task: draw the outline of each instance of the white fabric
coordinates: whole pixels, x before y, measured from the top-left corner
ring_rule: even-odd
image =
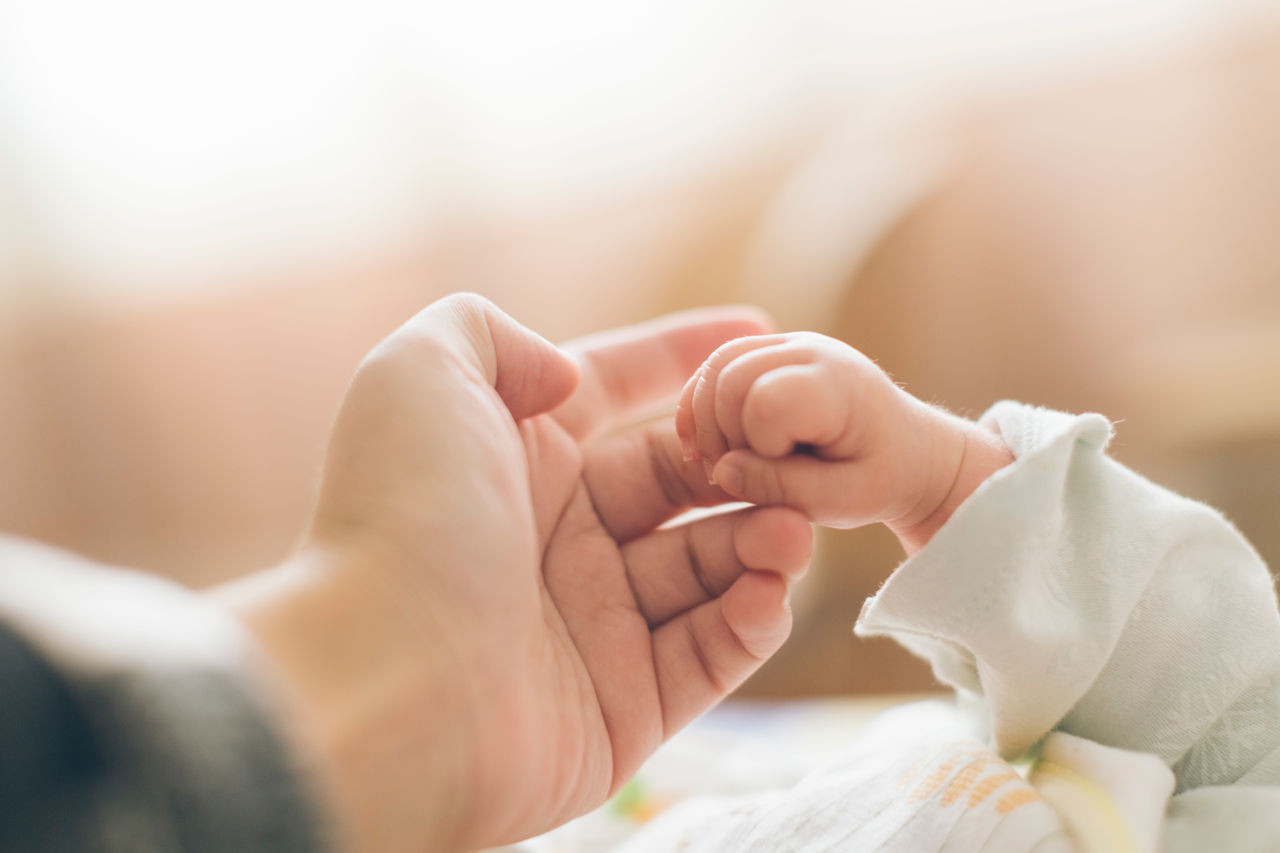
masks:
[[[656,853],[660,851],[767,853],[787,851],[945,851],[949,853],[1014,850],[1042,853],[1071,853],[1074,849],[1057,814],[1037,796],[1025,780],[975,735],[953,708],[936,702],[906,706],[886,714],[872,724],[856,746],[841,753],[793,787],[739,797],[705,797],[686,800],[658,819],[615,853]]]
[[[1054,728],[1103,744],[1157,755],[1175,770],[1178,790],[1236,782],[1280,746],[1280,618],[1269,572],[1248,543],[1215,511],[1156,486],[1103,455],[1109,424],[1098,415],[1073,416],[1002,402],[983,419],[999,431],[1018,461],[986,481],[926,548],[901,567],[865,606],[856,631],[863,636],[889,634],[931,660],[943,681],[986,697],[995,745],[1007,757],[1017,756]],[[1252,782],[1280,784],[1278,775]]]
[[[838,850],[1019,853],[1057,851],[1248,851],[1280,848],[1280,621],[1270,575],[1253,549],[1219,513],[1157,487],[1104,455],[1111,425],[1099,415],[1074,416],[1003,402],[984,417],[1012,449],[1017,461],[982,484],[922,551],[904,563],[864,607],[856,631],[863,636],[888,635],[931,661],[937,677],[956,688],[986,738],[958,737],[943,717],[896,711],[860,746],[792,789],[733,801],[689,801],[642,833],[624,851]],[[988,777],[1009,788],[1005,808],[958,809],[945,792],[961,786],[971,795]],[[1043,750],[1029,782],[1013,781],[1004,762]]]
[[[1111,748],[1058,731],[1047,735],[1041,759],[1033,767],[1030,782],[1038,794],[1061,818],[1066,832],[1078,850],[1093,853],[1153,853],[1158,849],[1164,810],[1175,783],[1171,770],[1154,755]]]

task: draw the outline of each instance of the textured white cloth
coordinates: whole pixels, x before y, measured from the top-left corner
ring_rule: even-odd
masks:
[[[1269,572],[1252,548],[1217,512],[1150,483],[1104,455],[1111,425],[1099,415],[1075,416],[1003,402],[983,418],[1002,435],[1017,460],[982,484],[923,550],[905,562],[864,607],[856,630],[861,636],[888,635],[930,661],[938,678],[955,688],[981,735],[963,735],[947,722],[960,712],[895,711],[861,745],[793,788],[729,802],[687,802],[624,848],[628,851],[836,850],[933,851],[1227,851],[1280,850],[1280,618]],[[1031,754],[1029,783],[1004,763]]]
[[[1112,748],[1055,730],[1046,737],[1042,756],[1031,769],[1030,782],[1039,797],[1056,812],[1076,849],[1090,853],[1154,853],[1159,847],[1164,811],[1175,782],[1171,770],[1154,755]]]
[[[1234,528],[1212,509],[1164,490],[1103,455],[1110,425],[1099,415],[1073,416],[1002,402],[983,419],[998,430],[1018,461],[986,481],[927,547],[900,568],[864,608],[857,630],[860,635],[888,634],[931,661],[938,676],[953,687],[985,696],[995,745],[1007,757],[1017,756],[1055,728],[1102,744],[1155,754],[1175,770],[1178,790],[1236,782],[1280,747],[1280,621],[1270,575],[1261,560]],[[1273,773],[1256,783],[1280,783]]]
[[[844,750],[792,787],[742,796],[699,797],[686,800],[658,818],[615,853],[783,853],[789,851],[892,851],[898,853],[1033,851],[1037,853],[1076,853],[1059,817],[1017,772],[980,740],[953,707],[940,703],[919,703],[881,715],[853,748]]]

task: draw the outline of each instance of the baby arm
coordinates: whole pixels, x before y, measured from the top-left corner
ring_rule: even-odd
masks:
[[[881,521],[891,528],[910,554],[921,548],[978,485],[1013,458],[998,435],[977,424],[946,413],[909,395],[863,354],[840,341],[814,333],[802,332],[736,339],[716,350],[685,385],[677,411],[676,424],[687,459],[701,459],[711,480],[736,498],[764,505],[781,504],[800,509],[820,524],[848,528]]]

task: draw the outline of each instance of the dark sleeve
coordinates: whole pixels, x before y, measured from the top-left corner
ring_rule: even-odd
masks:
[[[14,550],[0,548],[0,851],[82,851],[100,853],[147,851],[317,851],[328,849],[304,776],[279,733],[265,695],[238,655],[215,649],[205,653],[147,653],[146,627],[130,626],[123,644],[107,636],[112,618],[67,623],[86,602],[67,608],[58,605],[58,595],[92,595],[101,577],[78,589],[79,572],[55,572],[35,588],[14,583]],[[197,622],[210,618],[197,597],[166,584],[157,598],[153,578],[130,580],[126,573],[104,570],[102,574],[126,579],[102,605],[136,622],[157,604],[182,608],[187,597]],[[123,606],[135,581],[145,590],[136,610]],[[174,628],[173,612],[158,620],[157,642]],[[195,626],[197,636],[222,637],[217,633]]]

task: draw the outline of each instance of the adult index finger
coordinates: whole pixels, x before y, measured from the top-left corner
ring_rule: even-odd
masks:
[[[718,346],[734,338],[765,333],[772,329],[772,322],[762,310],[748,306],[717,306],[674,313],[648,322],[598,333],[563,344],[562,348],[576,356],[581,367],[581,378],[575,393],[552,414],[578,440],[626,421],[642,410],[678,393],[687,379]]]

